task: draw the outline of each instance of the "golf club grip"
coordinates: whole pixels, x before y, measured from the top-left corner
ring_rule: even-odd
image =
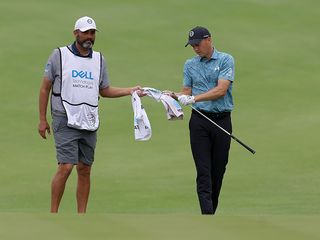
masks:
[[[233,138],[235,140],[249,151],[253,154],[254,154],[256,153],[257,152],[245,144],[237,138],[235,136],[231,135],[230,134],[231,138]]]

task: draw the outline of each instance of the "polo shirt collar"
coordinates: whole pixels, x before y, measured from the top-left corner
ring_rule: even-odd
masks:
[[[206,61],[209,61],[218,59],[218,51],[216,49],[215,47],[212,55],[211,58]],[[203,57],[201,59],[201,56],[199,60],[201,61],[205,61],[207,59]]]
[[[214,51],[212,55],[211,59],[215,59],[214,60],[218,59],[218,52],[214,47]]]
[[[71,49],[72,53],[76,55],[77,56],[87,58],[92,58],[92,56],[93,50],[91,49],[89,50],[89,54],[86,56],[81,55],[76,46],[76,42],[75,42],[71,45]]]

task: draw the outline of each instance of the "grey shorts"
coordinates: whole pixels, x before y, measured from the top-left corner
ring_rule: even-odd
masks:
[[[57,116],[53,115],[52,127],[55,141],[56,149],[56,155],[58,163],[63,163],[78,164],[79,161],[87,165],[92,165],[94,160],[94,153],[96,145],[97,137],[96,131],[92,132],[93,131],[80,130],[68,127],[67,124],[67,116]]]

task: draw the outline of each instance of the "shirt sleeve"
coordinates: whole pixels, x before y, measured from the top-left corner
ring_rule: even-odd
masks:
[[[192,79],[189,72],[189,68],[188,70],[189,66],[188,61],[184,64],[183,75],[184,77],[183,82],[183,86],[186,87],[192,87]]]
[[[102,55],[102,59],[101,68],[102,66],[101,73],[101,78],[99,88],[102,89],[108,87],[110,84],[108,76],[107,65],[106,67],[106,62],[103,56]]]
[[[235,80],[234,79],[234,60],[232,56],[231,55],[227,55],[224,60],[221,67],[218,79],[223,79],[231,81]]]
[[[49,57],[49,58],[45,67],[44,73],[44,77],[47,77],[52,83],[55,79],[55,75],[56,76],[58,69],[58,65],[60,69],[60,54],[58,49],[54,49],[52,53]]]

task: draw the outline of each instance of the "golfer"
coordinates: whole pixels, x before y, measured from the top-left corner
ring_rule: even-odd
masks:
[[[95,22],[92,18],[86,16],[80,18],[76,21],[73,33],[76,41],[71,45],[55,49],[49,58],[45,70],[44,78],[40,89],[39,104],[39,116],[40,120],[38,130],[42,138],[46,139],[46,133],[50,134],[50,127],[48,123],[46,115],[49,95],[51,91],[51,102],[52,126],[55,142],[58,165],[57,171],[53,178],[51,186],[51,212],[54,213],[58,212],[59,205],[63,195],[66,182],[75,164],[78,173],[77,192],[76,196],[78,213],[85,213],[86,211],[90,188],[90,173],[94,158],[94,154],[97,138],[97,130],[99,126],[98,105],[99,96],[112,98],[130,95],[135,90],[140,90],[139,86],[128,88],[123,88],[111,87],[109,81],[105,61],[101,53],[92,50],[95,40],[97,30]]]
[[[215,122],[229,132],[232,133],[231,116],[231,111],[233,110],[232,87],[234,76],[234,61],[232,56],[226,53],[220,52],[213,46],[211,35],[206,28],[197,26],[189,32],[189,38],[186,46],[191,45],[197,56],[186,61],[184,67],[184,73],[183,88],[181,93],[177,93],[179,101],[185,105],[193,104],[193,107]],[[231,139],[228,135],[194,110],[193,109],[189,124],[191,148],[196,168],[197,174],[196,182],[197,184],[197,192],[200,204],[202,214],[214,214],[217,208],[219,195],[227,163]]]

